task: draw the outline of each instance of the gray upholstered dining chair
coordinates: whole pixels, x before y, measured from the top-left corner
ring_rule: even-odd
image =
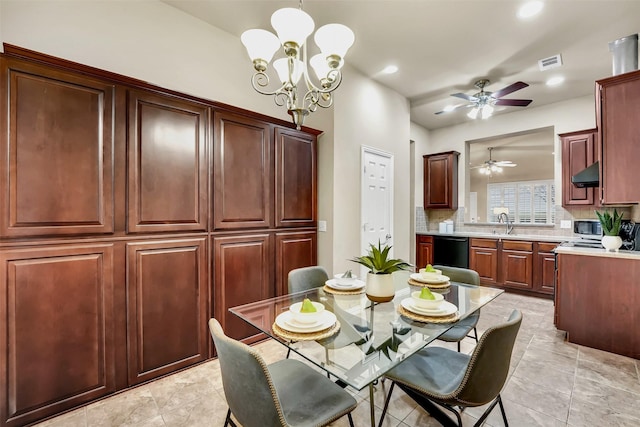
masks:
[[[466,318],[460,321],[453,327],[439,337],[440,340],[447,342],[456,342],[459,353],[461,349],[461,341],[468,336],[475,339],[476,343],[478,342],[478,335],[476,327],[480,316],[480,310],[478,310]],[[480,279],[479,274],[475,271],[470,269],[455,267],[435,265],[434,268],[441,270],[443,275],[448,276],[452,281],[476,285],[480,285]],[[469,335],[472,330],[474,335]]]
[[[291,270],[288,274],[288,289],[289,293],[293,293],[311,289],[323,286],[328,279],[329,279],[327,271],[321,266],[308,266]]]
[[[465,354],[441,347],[428,347],[416,353],[387,373],[385,377],[393,382],[386,399],[381,418],[381,426],[394,388],[396,384],[419,404],[437,418],[444,417],[451,422],[433,403],[451,411],[456,415],[458,425],[462,426],[461,416],[455,407],[463,408],[481,406],[491,402],[474,427],[481,426],[494,407],[499,403],[505,427],[508,423],[500,395],[508,374],[513,347],[523,316],[518,310],[513,310],[507,322],[491,327],[485,331],[471,355]]]
[[[208,323],[218,356],[225,396],[229,407],[224,425],[236,426],[231,417],[231,413],[243,427],[298,426],[325,426],[347,414],[351,427],[354,427],[351,413],[357,406],[356,400],[345,390],[312,368],[297,360],[286,359],[267,365],[261,356],[252,348],[225,335],[218,321],[212,318]]]

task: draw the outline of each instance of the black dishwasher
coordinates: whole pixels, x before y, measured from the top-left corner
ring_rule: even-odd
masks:
[[[454,267],[469,268],[469,239],[465,237],[446,236],[436,235],[434,238],[434,247],[433,251],[434,263],[436,265],[452,266]]]

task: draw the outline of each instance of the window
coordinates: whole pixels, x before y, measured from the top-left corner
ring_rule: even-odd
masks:
[[[489,218],[489,222],[498,222],[498,215],[493,213],[493,209],[497,207],[506,207],[509,211],[508,217],[513,223],[536,224],[553,224],[555,211],[555,190],[553,180],[546,180],[542,181],[515,182],[487,184],[487,218]]]

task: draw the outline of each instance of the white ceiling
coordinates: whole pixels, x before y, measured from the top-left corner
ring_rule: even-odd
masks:
[[[524,81],[531,86],[504,97],[533,99],[530,108],[594,93],[594,80],[610,76],[612,72],[612,56],[608,49],[608,42],[640,31],[640,0],[545,0],[545,7],[537,17],[523,22],[515,16],[522,0],[305,0],[303,9],[314,18],[317,28],[327,23],[336,22],[347,25],[355,32],[356,42],[347,54],[346,61],[361,72],[407,97],[411,104],[411,120],[430,130],[468,121],[466,107],[447,114],[433,115],[448,105],[456,105],[465,101],[448,96],[453,93],[461,92],[471,95],[478,91],[472,86],[479,78],[488,78],[492,83],[484,89],[493,92],[517,81]],[[166,3],[239,37],[245,29],[260,28],[271,30],[270,15],[280,7],[298,7],[298,1],[244,0],[162,0]],[[564,63],[563,67],[541,72],[536,61],[560,53]],[[550,88],[544,83],[549,76],[562,74],[567,79],[561,87]],[[400,70],[394,75],[383,75],[379,72],[388,64],[396,64]],[[496,114],[503,114],[523,107],[496,107]]]

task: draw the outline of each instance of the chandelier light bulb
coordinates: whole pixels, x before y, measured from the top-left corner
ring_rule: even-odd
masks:
[[[479,109],[480,108],[474,107],[467,115],[468,117],[472,119],[476,119],[478,115]]]
[[[339,57],[340,59],[344,58],[349,48],[353,45],[355,38],[353,31],[344,25],[335,23],[325,25],[319,28],[314,35],[315,42],[320,49],[323,55],[327,57],[334,55]]]
[[[272,26],[275,30],[282,45],[292,42],[299,47],[303,46],[306,39],[313,31],[315,27],[314,21],[307,13],[300,9],[290,8],[282,8],[273,13],[271,19]]]
[[[488,104],[487,104],[482,107],[482,119],[485,119],[490,118],[494,110],[492,106]]]
[[[281,45],[277,37],[271,32],[261,29],[251,29],[244,32],[241,36],[241,40],[246,49],[249,56],[252,61],[261,60],[268,64],[277,50],[279,49]]]
[[[300,60],[291,58],[293,62],[293,71],[290,77],[289,70],[289,62],[290,58],[280,58],[274,61],[273,65],[278,75],[280,81],[284,84],[290,81],[293,85],[296,85],[300,79],[304,71],[304,63]]]
[[[319,80],[327,79],[328,74],[331,69],[328,64],[323,54],[316,54],[311,58],[309,62]]]

